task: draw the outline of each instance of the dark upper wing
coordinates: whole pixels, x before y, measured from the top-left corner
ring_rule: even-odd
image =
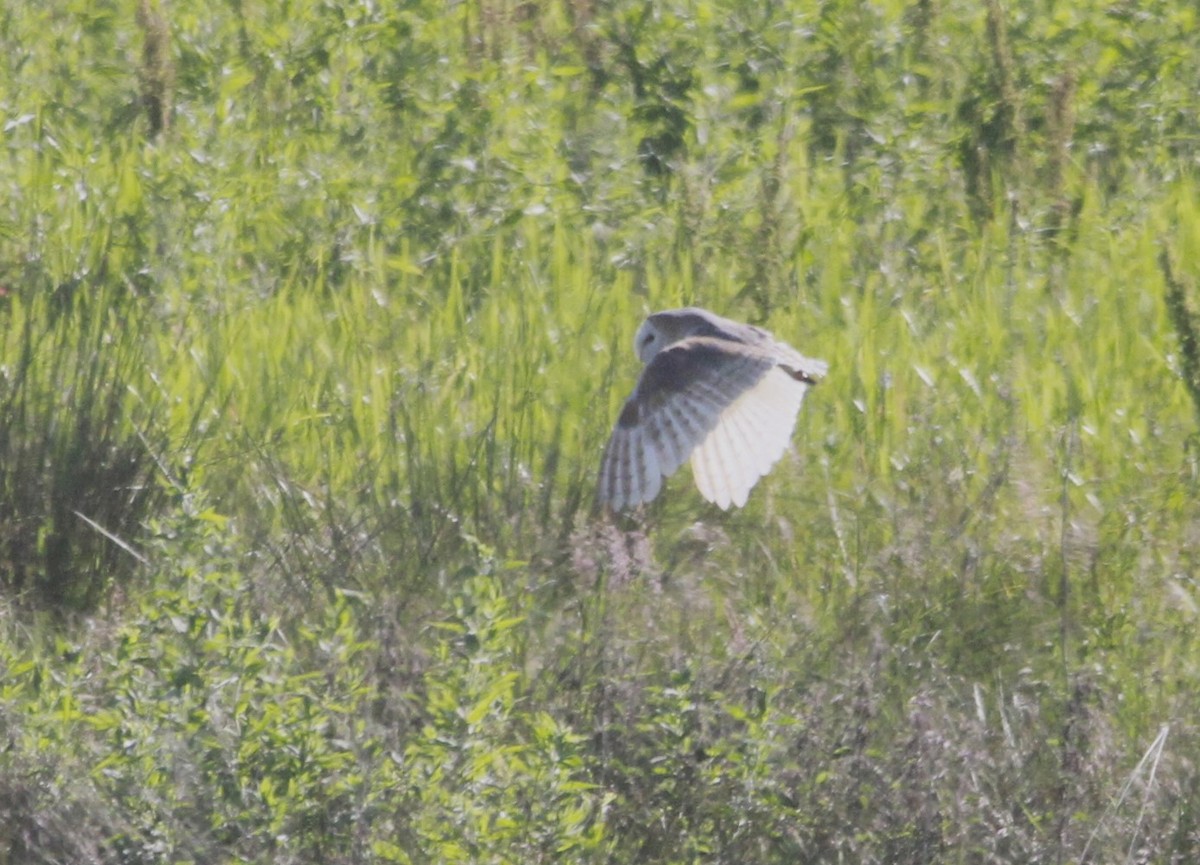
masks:
[[[660,492],[663,478],[673,473],[721,424],[725,412],[758,385],[778,364],[769,347],[760,348],[706,337],[690,337],[662,350],[647,364],[632,396],[626,401],[602,459],[599,481],[599,499],[616,510],[650,501]],[[729,447],[755,447],[750,437],[762,412],[739,413],[738,439],[729,438]]]

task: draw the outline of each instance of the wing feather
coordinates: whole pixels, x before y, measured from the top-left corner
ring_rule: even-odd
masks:
[[[723,430],[723,442],[722,463],[725,477],[726,495],[719,505],[726,509],[731,503],[743,503],[751,485],[757,480],[757,474],[747,483],[748,477],[753,474],[747,463],[750,458],[751,444],[745,440],[741,430],[738,415],[727,410],[723,415],[719,429]]]
[[[804,382],[796,379],[784,368],[774,367],[723,412],[721,424],[694,450],[692,459],[698,487],[705,498],[724,508],[732,504],[742,507],[756,482],[768,472],[786,451],[807,386]]]
[[[728,499],[725,451],[725,430],[719,423],[701,443],[692,454],[693,474],[698,488],[704,498],[724,508],[728,507]],[[698,473],[695,467],[698,463],[703,467]]]
[[[669,412],[661,412],[646,419],[657,432],[660,451],[660,468],[664,476],[671,476],[686,460],[690,452],[689,443],[691,436],[681,414],[677,415]]]

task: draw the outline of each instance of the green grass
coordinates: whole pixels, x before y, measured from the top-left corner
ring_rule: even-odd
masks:
[[[0,19],[0,741],[0,862],[1189,862],[1200,845],[1196,752],[1197,484],[1194,315],[1199,235],[1196,12],[1179,4],[813,3],[285,4],[15,4]],[[831,369],[804,405],[792,451],[733,514],[705,505],[683,471],[644,513],[610,520],[593,506],[598,456],[637,371],[631,336],[647,311],[693,303],[766,326]]]

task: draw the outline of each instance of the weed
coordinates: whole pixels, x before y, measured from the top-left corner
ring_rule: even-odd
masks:
[[[719,0],[435,4],[176,4],[123,0],[83,10],[10,3],[0,29],[0,589],[0,861],[416,862],[421,861],[870,862],[1195,861],[1195,741],[1198,377],[1191,292],[1197,248],[1196,12],[1185,4],[1039,6],[1026,2],[736,4]],[[832,367],[801,413],[792,450],[738,512],[708,508],[682,476],[649,508],[611,523],[592,505],[599,452],[638,372],[629,341],[646,311],[694,302],[763,325]]]

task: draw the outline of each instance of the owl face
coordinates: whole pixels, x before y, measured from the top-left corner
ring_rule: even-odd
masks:
[[[634,343],[636,352],[639,359],[643,364],[647,364],[667,343],[661,332],[651,319],[647,319],[641,325],[636,334]]]

